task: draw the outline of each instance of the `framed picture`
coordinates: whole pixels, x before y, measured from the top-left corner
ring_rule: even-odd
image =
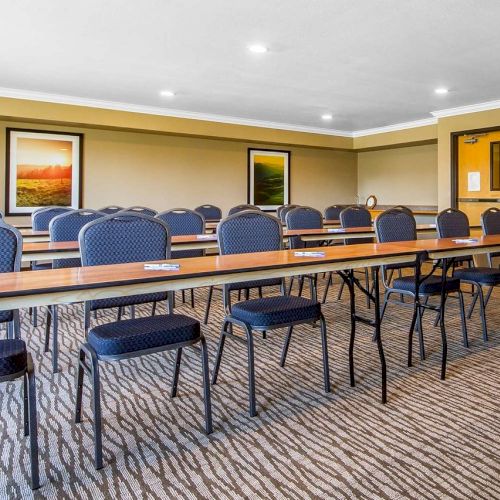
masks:
[[[490,143],[490,191],[500,191],[500,142],[496,141]]]
[[[276,210],[279,206],[290,203],[290,151],[286,151],[248,148],[248,203],[255,205],[264,210]]]
[[[82,156],[83,134],[76,134],[47,131],[8,128],[6,142],[6,215],[27,215],[37,208],[54,205],[81,208],[82,172]]]

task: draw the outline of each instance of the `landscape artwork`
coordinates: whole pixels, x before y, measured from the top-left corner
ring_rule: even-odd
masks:
[[[7,176],[6,209],[7,215],[29,214],[37,208],[51,206],[65,206],[77,208],[80,206],[81,148],[82,134],[69,134],[7,129]]]
[[[258,206],[264,210],[275,210],[280,206],[289,203],[289,193],[290,151],[260,150],[250,148],[248,156],[248,202]]]

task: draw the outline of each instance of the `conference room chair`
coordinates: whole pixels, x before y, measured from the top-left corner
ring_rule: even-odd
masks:
[[[247,301],[250,297],[251,290],[255,289],[258,291],[259,297],[263,297],[263,289],[271,287],[284,287],[284,281],[279,278],[273,278],[267,279],[249,281],[227,284],[228,296],[231,300],[231,292],[238,292],[238,300],[241,300],[242,294]],[[204,318],[204,324],[208,324],[209,313],[211,307],[214,290],[221,290],[217,287],[211,286],[209,290]],[[260,210],[250,210],[239,212],[236,214],[249,213],[265,213]],[[265,331],[263,331],[263,338],[267,337]],[[219,254],[221,254],[220,243],[219,245]],[[222,291],[224,298],[224,288],[220,291]],[[282,292],[284,293],[286,289],[282,288]],[[230,301],[228,306],[230,309]]]
[[[287,229],[291,230],[300,229],[319,229],[323,228],[323,216],[321,212],[311,207],[305,207],[297,207],[287,211],[285,220]],[[288,238],[289,249],[305,249],[307,246],[314,247],[318,246],[323,242],[319,241],[303,241],[300,236],[293,236]],[[310,287],[311,298],[316,300],[316,285],[317,275],[313,276],[308,276]],[[302,275],[298,277],[299,286],[298,295],[302,296],[303,284],[306,276]],[[291,293],[295,277],[291,277],[288,293]]]
[[[289,211],[294,209],[300,207],[300,205],[292,204],[289,204],[282,206],[278,216],[282,223],[285,224],[286,222],[286,216]]]
[[[113,362],[170,350],[176,351],[171,397],[176,397],[183,348],[197,344],[201,344],[201,354],[205,411],[205,432],[209,435],[212,431],[212,423],[207,345],[198,321],[188,316],[171,313],[164,315],[149,316],[105,323],[91,328],[79,350],[76,389],[75,422],[81,423],[83,381],[85,373],[89,376],[91,387],[91,396],[93,415],[95,468],[99,469],[103,467],[100,383],[100,362]],[[83,266],[88,266],[162,260],[170,258],[170,236],[168,226],[160,219],[138,214],[115,214],[90,222],[80,231],[79,238]],[[86,311],[96,307],[95,302],[99,302],[99,307],[136,304],[158,301],[164,298],[165,292],[160,292],[86,302]],[[136,365],[130,364],[130,369]]]
[[[27,352],[26,344],[20,337],[20,323],[18,310],[0,311],[0,323],[7,323],[7,339],[0,339],[0,382],[5,382],[23,378],[24,402],[24,435],[29,436],[30,444],[31,474],[31,488],[36,490],[39,486],[38,448],[37,431],[36,394],[35,378],[31,354]],[[22,252],[22,236],[18,230],[0,220],[0,269],[0,273],[20,271]]]
[[[48,231],[50,222],[53,218],[61,214],[70,212],[75,209],[68,207],[51,206],[34,210],[32,214],[32,227],[33,231]],[[40,262],[31,262],[30,266],[32,270],[44,270],[52,268],[52,262],[38,263]],[[33,326],[37,327],[38,323],[38,312],[36,307],[30,308],[30,312],[32,319]]]
[[[382,281],[385,289],[384,302],[381,313],[381,322],[385,314],[389,302],[397,305],[414,307],[414,313],[412,322],[416,327],[419,338],[420,358],[425,360],[425,349],[422,322],[423,311],[427,309],[439,311],[441,307],[427,303],[431,297],[438,297],[441,301],[442,277],[437,275],[426,276],[419,286],[418,297],[416,296],[415,265],[408,265],[392,264],[388,266],[381,266],[382,274]],[[412,241],[417,239],[416,221],[414,217],[406,212],[398,209],[389,209],[379,215],[375,221],[375,231],[378,242],[382,243],[393,242]],[[459,301],[463,342],[464,346],[468,346],[468,341],[463,296],[460,286],[460,280],[455,277],[449,277],[446,281],[445,294],[457,293]],[[412,274],[396,278],[389,282],[387,275],[388,269],[396,269],[411,270]],[[406,295],[412,299],[410,304],[399,300],[389,300],[392,294]],[[408,364],[411,366],[412,339],[410,335],[408,341]]]
[[[403,205],[398,205],[391,208],[402,211],[408,214],[413,216],[413,211],[409,208]]]
[[[486,312],[486,307],[494,287],[500,285],[500,269],[491,267],[474,267],[471,256],[467,259],[462,259],[457,263],[462,265],[467,262],[468,267],[453,268],[453,277],[457,278],[462,282],[472,285],[474,290],[473,297],[468,313],[467,317],[471,318],[473,310],[477,301],[479,301],[483,340],[488,341],[488,334]],[[470,237],[470,226],[468,216],[463,212],[456,209],[449,208],[440,212],[436,218],[436,227],[439,238],[466,238]],[[483,288],[488,289],[486,297]]]
[[[340,220],[340,212],[347,206],[339,205],[332,205],[324,209],[324,219],[327,220]]]
[[[120,211],[121,213],[126,212],[151,216],[153,217],[159,213],[155,210],[147,207],[137,206],[131,206]]]
[[[205,220],[214,220],[219,221],[222,217],[222,210],[218,207],[214,205],[208,204],[204,204],[206,205],[201,205],[195,208],[195,211],[203,215]]]
[[[165,222],[169,228],[169,232],[171,236],[186,235],[201,235],[205,233],[205,220],[202,214],[196,211],[182,208],[177,208],[162,212],[156,215],[157,218]],[[201,257],[205,254],[204,250],[182,250],[171,252],[171,258]],[[195,308],[194,299],[194,292],[191,288],[191,306]],[[183,303],[185,300],[185,291],[182,289],[182,295]],[[155,312],[156,304],[153,304],[153,316]],[[175,308],[175,299],[174,306]]]
[[[60,214],[51,220],[49,226],[50,242],[77,241],[80,230],[88,223],[105,215],[92,209],[80,209]],[[45,329],[45,341],[44,352],[49,352],[50,334],[51,324],[52,326],[52,355],[53,373],[58,372],[58,309],[56,305],[48,306],[48,311]],[[79,267],[81,266],[81,259],[78,257],[75,258],[59,259],[54,259],[52,263],[52,269]]]
[[[350,206],[345,208],[340,212],[339,217],[340,223],[342,228],[369,227],[371,226],[371,214],[366,208],[358,206]],[[373,238],[347,238],[343,240],[345,245],[368,243],[373,243]],[[333,283],[333,273],[329,273],[323,296],[322,303],[326,302],[327,295],[330,287]],[[359,271],[355,270],[356,273],[360,272],[364,274],[365,282],[365,286],[368,291],[370,287],[369,272],[368,268]],[[345,283],[342,281],[339,290],[337,300],[341,299]],[[369,297],[367,297],[367,308],[371,306]]]
[[[106,214],[111,214],[124,210],[124,207],[119,206],[115,205],[108,205],[110,206],[106,206],[98,210],[100,212]]]
[[[254,205],[248,204],[242,204],[235,206],[230,209],[228,215],[233,215],[240,212],[248,210],[260,211],[262,210],[258,207]]]
[[[231,285],[223,285],[223,300],[226,315],[224,319],[218,344],[215,366],[212,375],[212,383],[216,385],[226,337],[245,340],[233,333],[233,325],[241,328],[245,335],[247,347],[248,365],[249,412],[252,417],[257,414],[256,407],[253,331],[261,332],[282,328],[289,328],[281,356],[281,367],[284,365],[294,326],[302,324],[320,324],[323,360],[324,391],[330,393],[330,387],[326,323],[321,310],[321,305],[316,301],[302,297],[284,295],[284,282],[281,278],[282,295],[247,300],[231,305]],[[247,212],[227,217],[219,225],[217,236],[221,255],[236,254],[251,252],[263,252],[283,249],[282,224],[276,217],[262,212]]]
[[[481,224],[484,235],[496,235],[500,234],[500,209],[493,207],[486,210],[481,216]],[[494,259],[500,257],[500,252],[496,252],[488,254],[488,259],[490,267],[498,267],[500,265],[494,266]]]

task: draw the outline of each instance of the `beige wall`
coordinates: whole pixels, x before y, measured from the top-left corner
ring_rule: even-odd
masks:
[[[5,150],[5,130],[7,126],[48,130],[84,132],[84,160],[83,205],[94,209],[108,204],[131,205],[144,205],[160,210],[177,207],[193,208],[201,203],[213,203],[222,207],[225,212],[232,206],[246,202],[247,190],[247,147],[273,147],[268,144],[260,144],[119,131],[8,122],[0,122],[0,152]],[[351,203],[355,201],[357,185],[356,153],[322,149],[291,147],[291,156],[291,202],[313,206],[321,210],[333,203]],[[4,208],[5,175],[1,175],[0,204]],[[5,159],[3,154],[0,158],[0,171],[5,172]]]
[[[365,200],[368,195],[375,194],[380,205],[437,205],[437,144],[374,151],[358,153],[358,191],[361,201]]]

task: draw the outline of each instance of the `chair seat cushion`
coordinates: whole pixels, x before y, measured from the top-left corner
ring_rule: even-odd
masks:
[[[31,269],[34,270],[45,270],[52,269],[52,264],[51,262],[47,263],[39,263],[33,262],[31,266]]]
[[[138,318],[104,324],[91,329],[88,335],[88,343],[94,348],[98,355],[119,355],[147,349],[152,349],[179,343],[195,340],[200,337],[200,323],[195,319],[183,315],[174,314]]]
[[[27,354],[26,345],[24,341],[20,339],[2,339],[0,342],[0,376],[7,376],[25,370],[27,366]]]
[[[254,327],[268,327],[276,325],[305,321],[303,322],[319,320],[321,312],[321,307],[319,303],[307,298],[292,296],[274,296],[240,302],[232,306],[231,311],[231,316]]]
[[[270,279],[247,281],[245,282],[232,283],[227,286],[230,291],[237,290],[255,288],[269,286],[279,286],[282,282],[282,278],[270,278]]]
[[[500,269],[491,268],[487,267],[478,267],[474,268],[462,268],[454,270],[454,277],[464,280],[470,281],[487,285],[496,285],[500,283]]]
[[[441,276],[430,276],[420,285],[419,292],[421,294],[439,294],[441,291],[441,283],[442,279]],[[395,279],[392,284],[391,288],[415,293],[415,276],[404,276],[404,277]],[[460,287],[460,280],[457,278],[452,278],[448,277],[446,283],[446,292],[458,291]]]

